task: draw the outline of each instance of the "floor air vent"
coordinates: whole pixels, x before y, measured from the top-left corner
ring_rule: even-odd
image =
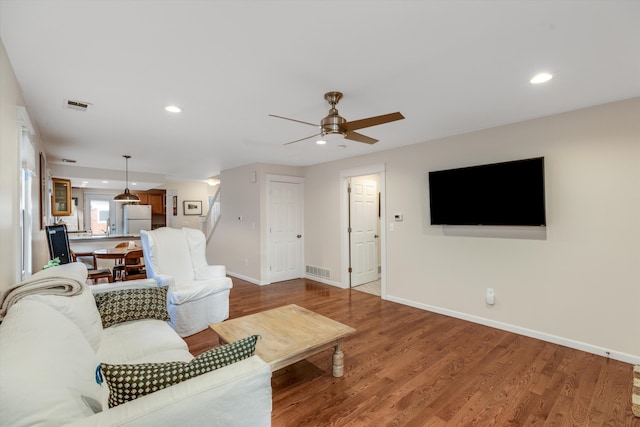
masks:
[[[306,268],[306,272],[307,274],[319,277],[326,278],[330,278],[330,270],[318,267],[307,265]]]

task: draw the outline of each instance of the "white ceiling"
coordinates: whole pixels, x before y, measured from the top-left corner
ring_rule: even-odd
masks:
[[[124,170],[123,154],[130,154],[129,171],[163,174],[169,179],[206,179],[226,169],[257,162],[305,166],[581,108],[640,95],[640,1],[204,1],[72,1],[0,0],[0,33],[25,98],[27,108],[45,144],[50,164],[70,157],[79,167]],[[337,108],[348,121],[398,111],[407,119],[358,131],[380,140],[374,146],[343,140],[318,147],[312,139],[290,145],[284,143],[317,133],[313,127],[267,116],[275,114],[317,123],[330,109],[322,96],[333,89],[345,93]],[[94,104],[88,112],[81,112],[63,108],[66,98]],[[531,85],[528,80],[539,71],[551,71],[556,77],[544,85]],[[184,108],[180,115],[163,111],[170,103]]]

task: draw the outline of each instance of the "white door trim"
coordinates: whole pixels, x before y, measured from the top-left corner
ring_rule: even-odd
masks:
[[[265,231],[266,235],[265,246],[267,256],[265,266],[267,280],[264,284],[269,284],[273,282],[269,267],[271,260],[269,251],[271,247],[271,234],[268,229],[271,224],[271,182],[280,182],[296,184],[300,184],[300,226],[302,234],[298,269],[301,278],[304,276],[305,255],[304,246],[304,177],[287,176],[283,175],[265,174],[266,187],[265,208],[266,213],[265,220],[266,218]]]
[[[387,265],[386,252],[386,177],[385,164],[381,163],[359,168],[347,169],[340,172],[340,220],[341,272],[341,288],[349,289],[349,238],[347,229],[348,227],[348,189],[347,179],[351,177],[379,174],[379,190],[381,194],[380,206],[381,214],[380,240],[381,250],[381,298],[386,300],[386,267]]]

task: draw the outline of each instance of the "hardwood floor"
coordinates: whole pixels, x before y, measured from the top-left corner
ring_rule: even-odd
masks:
[[[634,426],[640,426],[640,419],[631,414],[632,365],[534,339],[387,301],[362,292],[341,289],[304,279],[278,283],[262,287],[234,278],[230,301],[230,317],[234,318],[287,304],[294,303],[356,328],[357,332],[344,340],[345,374],[342,378],[331,377],[331,349],[273,373],[273,426]],[[209,330],[186,338],[191,353],[198,354],[217,345],[217,335]]]

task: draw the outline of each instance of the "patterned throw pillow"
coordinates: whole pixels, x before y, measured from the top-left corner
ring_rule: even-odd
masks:
[[[162,389],[205,373],[234,363],[252,356],[255,352],[255,346],[259,335],[255,335],[218,347],[201,354],[189,362],[148,363],[133,365],[114,365],[102,363],[100,367],[104,378],[109,388],[109,397],[108,402],[110,408],[145,395]]]
[[[166,302],[167,291],[167,287],[154,287],[156,288],[132,289],[125,289],[102,293],[94,295],[97,307],[101,317],[104,328],[126,321],[142,319],[149,319],[170,320],[167,310],[167,300]]]

